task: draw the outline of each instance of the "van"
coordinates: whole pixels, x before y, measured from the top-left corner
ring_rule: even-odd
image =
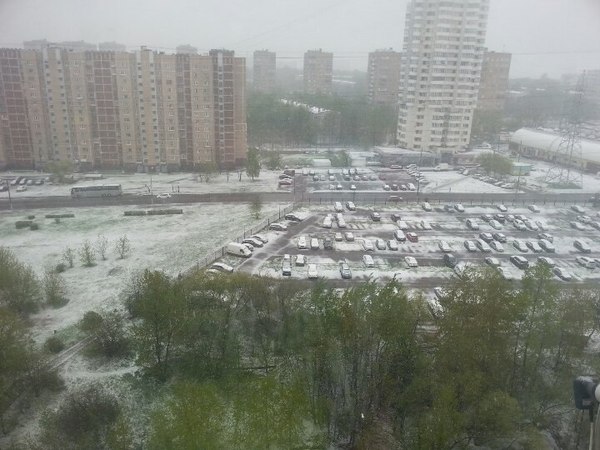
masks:
[[[253,253],[248,249],[246,245],[240,243],[232,242],[226,245],[226,252],[229,254],[246,258],[250,257]]]
[[[341,202],[335,202],[334,207],[335,212],[341,213],[344,210]]]

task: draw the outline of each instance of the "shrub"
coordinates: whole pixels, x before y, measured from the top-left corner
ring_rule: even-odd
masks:
[[[22,221],[17,221],[15,224],[16,228],[19,229],[30,227],[32,223],[32,221],[28,220],[24,220]]]
[[[31,223],[30,228],[30,230],[37,230],[39,229],[39,225],[36,223]]]
[[[52,218],[56,219],[67,218],[73,218],[76,216],[73,214],[48,214],[44,217],[48,218],[52,219]]]
[[[48,338],[44,344],[44,347],[48,352],[56,354],[64,350],[65,346],[64,342],[59,338],[55,336],[51,336],[53,337]]]
[[[101,326],[103,319],[101,315],[94,311],[89,311],[84,314],[83,318],[79,324],[79,328],[83,331],[89,333],[93,333]]]
[[[56,273],[62,273],[66,271],[66,267],[65,263],[61,263],[63,262],[59,263],[58,263],[55,268]]]
[[[26,217],[30,220],[34,220],[35,219],[35,215],[30,215]]]

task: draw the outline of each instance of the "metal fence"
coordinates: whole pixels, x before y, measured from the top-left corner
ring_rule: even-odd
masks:
[[[297,207],[293,203],[284,207],[280,207],[278,212],[271,215],[252,227],[248,229],[243,230],[243,233],[234,238],[230,239],[229,242],[240,242],[247,237],[251,236],[258,233],[268,227],[270,224],[278,221],[288,213],[292,211]],[[226,254],[226,246],[222,246],[214,250],[198,260],[196,264],[189,268],[186,273],[192,272],[208,266]]]

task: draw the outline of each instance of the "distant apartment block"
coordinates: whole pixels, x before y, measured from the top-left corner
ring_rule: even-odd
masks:
[[[253,55],[253,86],[256,91],[268,93],[274,91],[276,86],[276,53],[265,50],[256,50]]]
[[[368,99],[370,104],[377,105],[384,105],[396,107],[398,103],[398,97],[400,80],[401,58],[401,53],[391,50],[379,50],[369,53],[368,64]]]
[[[0,49],[0,166],[12,168],[40,168],[51,161],[70,160],[80,169],[124,169],[134,171],[162,171],[182,168],[192,169],[205,164],[213,164],[221,168],[232,168],[243,164],[247,154],[246,126],[245,59],[235,57],[232,51],[214,50],[208,55],[199,55],[187,48],[177,54],[167,54],[143,48],[135,52],[104,50],[74,50],[48,45],[29,50],[15,49]]]
[[[332,93],[333,65],[333,53],[323,52],[320,48],[319,50],[310,50],[304,53],[304,68],[303,72],[304,78],[304,92],[308,94],[323,94],[328,95]]]
[[[600,108],[600,70],[590,70],[585,72],[584,77],[584,95],[590,100],[595,103],[597,108]]]
[[[477,107],[477,111],[503,111],[509,86],[509,75],[512,55],[509,53],[492,52],[486,51],[483,56],[482,66]]]
[[[490,0],[451,1],[443,0],[410,0],[407,9],[402,60],[397,141],[400,147],[433,152],[439,162],[452,162],[453,154],[469,146],[473,115],[477,102]]]

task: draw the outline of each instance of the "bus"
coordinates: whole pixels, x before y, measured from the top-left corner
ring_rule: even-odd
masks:
[[[115,185],[107,185],[85,186],[78,186],[71,188],[71,198],[97,197],[111,197],[122,196],[121,184]]]

